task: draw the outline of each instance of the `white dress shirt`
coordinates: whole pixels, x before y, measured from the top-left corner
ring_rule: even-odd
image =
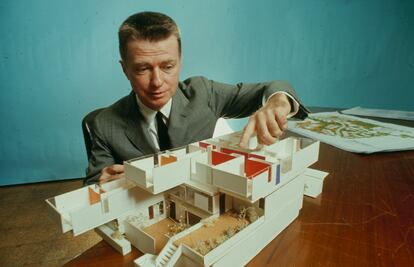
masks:
[[[159,150],[159,141],[158,136],[157,125],[155,115],[156,117],[157,112],[149,108],[144,104],[139,99],[138,95],[135,95],[139,109],[144,117],[146,122],[147,129],[156,148]],[[168,128],[168,126],[169,118],[171,110],[172,103],[172,99],[171,99],[161,108],[160,112],[162,113],[164,121]]]

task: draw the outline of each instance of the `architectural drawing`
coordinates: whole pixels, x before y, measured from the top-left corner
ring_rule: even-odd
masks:
[[[374,122],[369,122],[361,120],[358,118],[350,116],[337,115],[327,116],[321,116],[311,115],[307,120],[296,124],[296,128],[306,129],[313,132],[330,136],[338,136],[345,139],[370,138],[377,137],[394,136],[404,138],[414,138],[414,134],[408,132],[400,131],[398,132],[393,129],[391,129],[381,126]]]
[[[383,151],[388,151],[409,150],[414,149],[414,129],[412,128],[389,123],[386,123],[359,117],[341,114],[337,112],[323,112],[310,114],[306,120],[302,121],[288,121],[290,131],[309,137],[351,152],[364,153],[371,153]]]
[[[72,231],[75,236],[94,228],[107,242],[124,255],[131,251],[131,244],[145,254],[134,261],[136,266],[239,266],[247,263],[297,217],[302,206],[303,195],[316,197],[321,193],[324,179],[327,173],[308,168],[318,159],[319,142],[305,138],[286,138],[270,146],[265,146],[257,151],[255,139],[251,139],[248,149],[241,149],[237,146],[241,133],[234,133],[190,144],[184,147],[124,162],[125,170],[125,178],[98,185],[92,185],[48,199],[51,215],[59,224],[63,232]]]

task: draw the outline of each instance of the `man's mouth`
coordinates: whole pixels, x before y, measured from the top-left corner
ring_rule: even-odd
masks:
[[[160,91],[156,92],[151,92],[150,95],[154,98],[160,98],[164,96],[166,92],[167,91]]]

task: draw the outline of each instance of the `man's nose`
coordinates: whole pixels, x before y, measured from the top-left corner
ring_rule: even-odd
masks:
[[[153,72],[152,73],[151,82],[154,87],[158,87],[162,86],[163,82],[163,79],[162,74],[159,68],[154,68]]]

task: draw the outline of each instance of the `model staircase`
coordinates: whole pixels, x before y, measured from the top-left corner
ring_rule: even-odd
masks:
[[[157,267],[162,267],[173,266],[173,265],[178,258],[179,257],[174,257],[175,259],[174,263],[172,260],[171,262],[171,260],[176,252],[178,253],[177,251],[178,247],[176,246],[171,242],[171,243],[166,245],[157,258]]]

